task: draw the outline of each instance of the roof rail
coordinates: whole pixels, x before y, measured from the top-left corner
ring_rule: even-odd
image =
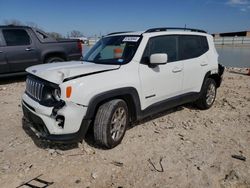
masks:
[[[171,27],[164,27],[162,28],[152,28],[145,31],[145,33],[157,32],[161,31],[174,30],[180,30],[189,31],[196,32],[207,33],[206,31],[198,29],[188,28]]]
[[[134,31],[123,31],[121,32],[114,32],[107,34],[107,36],[110,35],[119,34],[132,32]]]
[[[5,26],[14,27],[19,26],[21,25],[9,24]]]
[[[27,28],[30,26],[21,25],[10,24],[6,25],[0,25],[0,27],[5,27],[3,28],[12,27],[23,28]]]

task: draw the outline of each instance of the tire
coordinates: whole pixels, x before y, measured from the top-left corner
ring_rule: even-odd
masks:
[[[216,92],[217,88],[216,83],[213,79],[209,78],[205,80],[204,86],[201,92],[201,94],[199,98],[195,103],[195,104],[199,109],[204,110],[209,109],[213,104],[215,100],[216,96]]]
[[[61,62],[65,61],[63,58],[59,57],[50,57],[46,59],[45,62],[46,63],[50,63]]]
[[[116,99],[111,101],[110,101],[103,104],[99,107],[96,115],[95,118],[93,128],[94,126],[94,137],[95,141],[99,146],[104,147],[109,149],[113,148],[119,144],[122,140],[126,131],[128,124],[129,120],[129,116],[127,104],[122,100],[120,99]]]

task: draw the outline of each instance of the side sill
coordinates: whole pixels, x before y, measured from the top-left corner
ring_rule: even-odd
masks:
[[[156,114],[180,105],[187,103],[192,102],[198,99],[200,94],[201,93],[191,92],[193,93],[189,93],[185,94],[175,97],[170,98],[163,101],[158,102],[152,105],[141,111],[137,114],[137,120],[141,120],[151,115],[155,115]]]

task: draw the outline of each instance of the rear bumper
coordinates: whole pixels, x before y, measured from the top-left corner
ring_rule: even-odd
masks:
[[[44,140],[59,143],[72,143],[80,141],[83,139],[86,133],[91,122],[90,120],[82,120],[81,126],[79,130],[75,133],[65,134],[55,135],[57,134],[50,134],[43,120],[39,116],[32,112],[32,109],[30,109],[23,103],[22,105],[24,117],[26,120],[30,122],[30,124],[29,124],[31,129],[36,135],[36,136],[42,140]]]

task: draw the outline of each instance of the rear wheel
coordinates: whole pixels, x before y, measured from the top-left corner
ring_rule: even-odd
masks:
[[[59,57],[50,57],[46,59],[45,63],[50,63],[61,62],[65,61],[63,58]]]
[[[203,110],[204,109],[209,109],[213,104],[215,100],[216,96],[216,89],[217,91],[216,83],[213,79],[209,78],[205,81],[204,85],[203,89],[202,89],[200,97],[195,103],[195,104],[198,108]]]
[[[122,100],[120,99],[116,99],[105,103],[100,106],[97,112],[94,122],[94,138],[97,143],[98,144],[107,148],[112,148],[118,145],[122,140],[126,131],[128,125],[129,119],[127,104]]]

